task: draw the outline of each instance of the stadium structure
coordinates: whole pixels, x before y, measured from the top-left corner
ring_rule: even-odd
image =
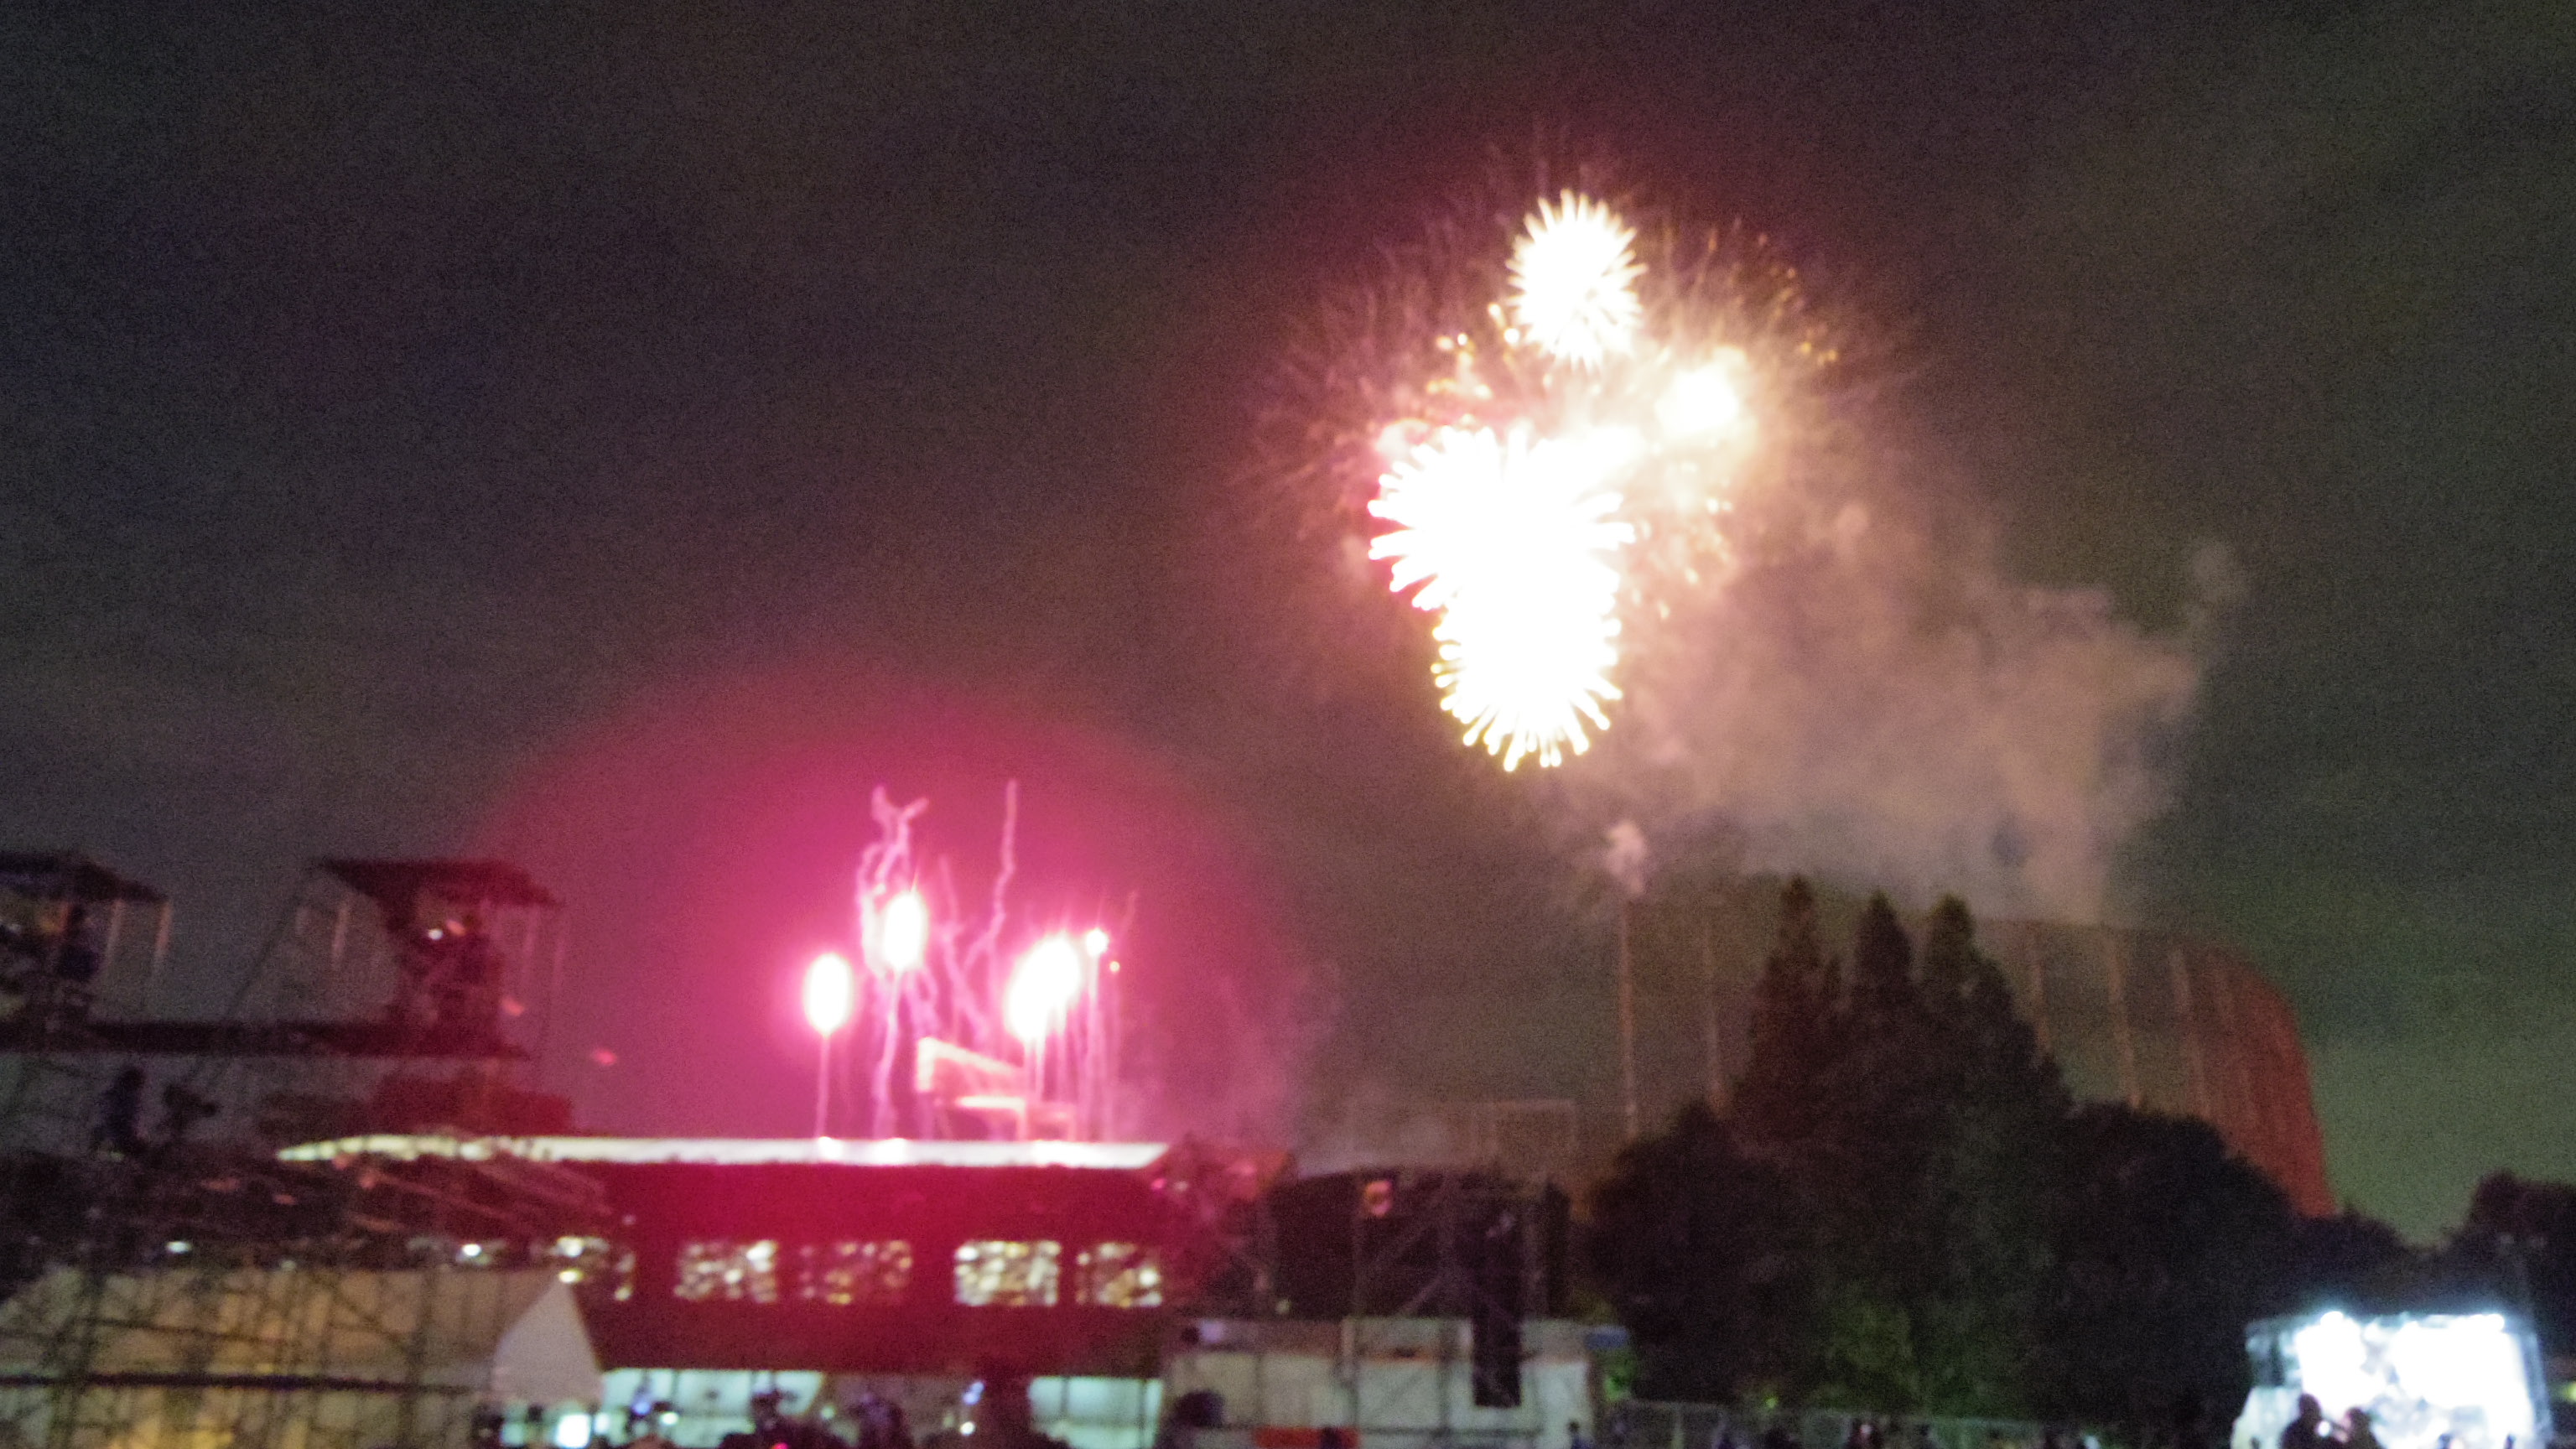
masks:
[[[2303,1214],[2329,1215],[2336,1210],[2295,1014],[2287,1001],[2242,954],[2221,943],[2181,933],[2000,918],[1979,922],[1978,944],[2001,966],[2020,1008],[2078,1097],[2206,1120],[2239,1156],[2264,1171]],[[1614,963],[1597,998],[1614,1060],[1590,1062],[1581,1082],[1531,1084],[1558,1093],[1491,1102],[1416,1079],[1346,1129],[1341,1151],[1383,1155],[1395,1144],[1412,1161],[1501,1162],[1573,1182],[1599,1170],[1630,1130],[1652,1130],[1688,1100],[1722,1101],[1746,1060],[1755,987],[1777,936],[1781,878],[1680,873],[1626,908],[1624,968],[1632,997],[1623,1013],[1613,999]],[[1819,885],[1819,908],[1827,950],[1844,954],[1865,896]],[[1486,1059],[1511,1055],[1510,1043],[1495,1041]],[[1919,942],[1922,919],[1906,923]]]

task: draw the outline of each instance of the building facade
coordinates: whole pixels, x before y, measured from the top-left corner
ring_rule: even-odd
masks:
[[[1721,1102],[1746,1065],[1755,989],[1777,935],[1782,880],[1768,877],[1714,876],[1666,882],[1626,907],[1624,938],[1632,1031],[1620,1033],[1614,962],[1587,997],[1554,1001],[1547,1023],[1506,1027],[1487,1014],[1460,1028],[1488,1042],[1487,1058],[1553,1060],[1548,1041],[1506,1039],[1509,1030],[1602,1043],[1599,1052],[1548,1080],[1524,1079],[1530,1100],[1484,1101],[1419,1076],[1302,1157],[1310,1169],[1377,1160],[1492,1165],[1577,1186],[1596,1177],[1628,1130],[1654,1131],[1690,1100]],[[2221,943],[2177,933],[2003,918],[1979,922],[1979,946],[2000,965],[2019,1006],[2078,1098],[2200,1118],[2215,1128],[2235,1153],[2269,1175],[2303,1214],[2336,1211],[2296,1017],[2289,1003],[2242,954]],[[1818,902],[1826,950],[1845,960],[1864,896],[1823,886]],[[1565,1019],[1567,1008],[1599,1014],[1590,1023]],[[1917,915],[1905,923],[1919,943],[1924,921]]]

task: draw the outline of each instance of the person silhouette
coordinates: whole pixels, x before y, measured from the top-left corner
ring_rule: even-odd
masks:
[[[2298,1398],[2296,1418],[2283,1431],[2279,1440],[2280,1449],[2330,1449],[2335,1443],[2335,1436],[2327,1426],[2321,1404],[2313,1394],[2302,1393]]]

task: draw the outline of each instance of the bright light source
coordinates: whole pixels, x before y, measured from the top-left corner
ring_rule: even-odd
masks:
[[[925,901],[917,890],[906,890],[886,902],[879,927],[879,960],[885,968],[898,973],[917,969],[924,961],[928,944],[930,923]]]
[[[1605,205],[1569,190],[1560,205],[1542,202],[1516,245],[1508,267],[1514,287],[1512,314],[1518,330],[1554,356],[1579,366],[1599,367],[1607,355],[1628,351],[1643,314],[1635,285],[1642,271],[1633,254],[1634,231]]]
[[[1004,1005],[1005,1024],[1012,1034],[1028,1044],[1040,1042],[1059,1025],[1082,988],[1082,962],[1071,939],[1059,934],[1044,938],[1023,956],[1009,984]]]
[[[1448,712],[1467,726],[1463,739],[1501,757],[1507,771],[1532,754],[1546,767],[1589,747],[1588,730],[1608,727],[1602,703],[1620,697],[1608,674],[1619,658],[1621,576],[1614,559],[1635,534],[1619,517],[1618,475],[1636,459],[1641,439],[1627,428],[1599,428],[1548,438],[1480,429],[1442,429],[1385,474],[1368,512],[1394,526],[1371,542],[1370,557],[1393,561],[1389,586],[1440,618],[1432,633],[1441,648],[1433,671]]]
[[[2501,1449],[2508,1441],[2526,1447],[2538,1441],[2541,1407],[2529,1370],[2537,1358],[2527,1334],[2499,1313],[2394,1316],[2360,1319],[2332,1310],[2311,1318],[2267,1321],[2253,1326],[2248,1339],[2259,1366],[2270,1357],[2279,1363],[2278,1378],[2262,1380],[2250,1395],[2233,1439],[2271,1444],[2294,1415],[2299,1394],[2313,1394],[2336,1420],[2353,1407],[2369,1411],[2379,1441],[2390,1449]]]
[[[847,1024],[852,1016],[855,994],[855,983],[849,963],[840,954],[827,952],[815,958],[804,977],[803,1006],[809,1025],[827,1039]]]
[[[1105,954],[1110,944],[1110,938],[1105,930],[1096,927],[1086,932],[1083,941],[1086,952],[1096,960]]]
[[[586,1413],[572,1413],[557,1421],[551,1441],[560,1449],[584,1449],[592,1442],[593,1428],[591,1417]]]
[[[1675,376],[1656,405],[1656,418],[1667,433],[1680,438],[1708,437],[1729,431],[1742,424],[1747,409],[1731,369],[1722,363],[1713,363]]]

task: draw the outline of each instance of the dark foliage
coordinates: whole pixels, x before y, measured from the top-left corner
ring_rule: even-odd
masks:
[[[1628,1145],[1593,1195],[1588,1267],[1612,1293],[1614,1307],[1639,1344],[1639,1392],[1650,1398],[1729,1402],[1744,1385],[1781,1383],[1794,1368],[1780,1351],[1795,1338],[1809,1292],[1800,1275],[1805,1263],[1785,1184],[1771,1167],[1737,1149],[1727,1126],[1703,1103],[1685,1106],[1665,1133]]]
[[[1793,879],[1784,890],[1777,939],[1755,991],[1748,1066],[1733,1095],[1733,1121],[1748,1141],[1756,1145],[1805,1143],[1820,1131],[1829,1088],[1836,1075],[1842,1041],[1836,1019],[1841,996],[1838,965],[1822,948],[1815,895],[1804,879]]]
[[[2116,1105],[2088,1105],[2075,1110],[2068,1122],[2065,1214],[2057,1242],[2056,1292],[2045,1318],[2047,1404],[2054,1413],[2102,1422],[2151,1423],[2183,1399],[2222,1404],[2240,1401],[2248,1386],[2243,1330],[2249,1321],[2284,1309],[2290,1286],[2285,1280],[2299,1220],[2278,1186],[2228,1151],[2214,1129],[2199,1120],[2144,1113]]]
[[[2576,1185],[2523,1180],[2509,1173],[2495,1173],[2482,1180],[2473,1193],[2466,1219],[2440,1258],[2455,1292],[2475,1293],[2482,1288],[2488,1301],[2501,1301],[2529,1314],[2547,1352],[2558,1354],[2576,1352]]]
[[[2290,1309],[2337,1307],[2364,1312],[2383,1312],[2425,1307],[2425,1262],[2390,1225],[2351,1210],[2334,1216],[2301,1220],[2297,1225],[2287,1273]]]
[[[2243,1327],[2304,1302],[2422,1291],[2423,1265],[2387,1227],[2354,1215],[2303,1223],[2274,1184],[2235,1156],[2207,1124],[2098,1103],[2077,1109],[1958,900],[1943,900],[1928,920],[1919,957],[1889,902],[1873,898],[1854,930],[1848,980],[1820,937],[1814,892],[1797,880],[1784,890],[1777,937],[1756,990],[1750,1057],[1724,1117],[1694,1105],[1663,1134],[1631,1145],[1596,1192],[1589,1263],[1639,1344],[1641,1393],[1724,1402],[1755,1394],[1874,1410],[2002,1416],[2052,1415],[2155,1432],[2224,1417],[2245,1392]],[[2533,1242],[2576,1244],[2576,1204],[2522,1187],[2497,1187],[2471,1257],[2540,1263]]]

